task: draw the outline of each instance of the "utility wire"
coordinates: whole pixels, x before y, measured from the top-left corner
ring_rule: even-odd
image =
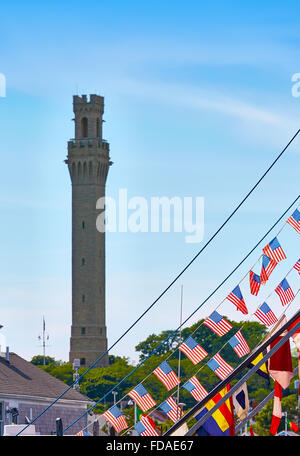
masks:
[[[286,214],[297,201],[300,197],[299,195],[267,232],[243,259],[231,272],[217,287],[186,319],[179,327],[175,330],[150,353],[147,358],[142,361],[126,376],[91,407],[88,411],[84,412],[81,416],[68,426],[65,430],[67,430],[77,422],[83,417],[104,399],[114,390],[117,388],[126,380],[140,367],[153,355],[158,351],[160,347],[176,334],[181,327],[205,304],[216,292],[234,273],[244,262],[253,252],[258,246],[268,235]]]
[[[200,250],[192,259],[171,282],[158,297],[153,302],[135,321],[110,347],[79,377],[60,395],[42,412],[36,417],[20,431],[17,435],[21,434],[28,426],[32,424],[44,413],[62,397],[88,372],[113,348],[126,336],[131,330],[151,309],[167,292],[192,264],[206,248],[224,227],[258,186],[260,183],[273,167],[284,153],[300,132],[300,128],[298,130],[283,149],[257,182],[223,223],[217,230],[210,238]]]

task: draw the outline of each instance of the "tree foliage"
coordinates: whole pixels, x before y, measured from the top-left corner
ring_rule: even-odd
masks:
[[[173,334],[174,330],[165,330],[158,334],[151,334],[145,340],[140,342],[136,347],[140,360],[143,364],[131,374],[136,367],[125,357],[109,355],[109,366],[102,368],[92,368],[80,381],[80,391],[94,401],[98,401],[117,385],[125,377],[129,376],[117,389],[117,401],[121,399],[134,387],[142,381],[158,404],[167,398],[166,388],[162,384],[154,375],[150,375],[161,362],[167,358],[170,365],[177,373],[178,365],[178,350],[174,351],[180,342],[180,333]],[[224,337],[219,337],[203,324],[202,319],[191,326],[183,329],[182,334],[183,341],[191,334],[208,353],[211,357],[222,348],[227,340],[240,328],[242,323],[231,321],[233,327]],[[47,372],[61,380],[69,385],[73,383],[73,370],[71,363],[60,363],[49,357],[47,365],[43,367],[38,354],[32,361]],[[255,322],[244,322],[242,332],[252,350],[265,335],[265,326]],[[250,397],[259,400],[270,391],[266,380],[255,374],[248,382],[248,390]],[[203,386],[209,391],[218,384],[219,379],[205,364],[208,358],[203,362],[201,371],[198,376]],[[182,354],[180,372],[182,381],[186,381],[196,373],[200,366],[194,366],[188,358]],[[234,367],[239,364],[240,360],[228,344],[223,348],[221,353],[225,360]],[[181,388],[180,393],[180,400],[186,404],[186,408],[194,406],[195,402],[193,398],[185,389]],[[111,393],[94,409],[101,414],[107,405],[112,405],[113,397]],[[79,375],[83,374],[88,368],[79,369]],[[155,354],[146,360],[147,356],[155,350]],[[162,343],[167,337],[167,343]]]

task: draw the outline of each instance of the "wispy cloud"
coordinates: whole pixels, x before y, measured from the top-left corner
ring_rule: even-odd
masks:
[[[175,84],[148,82],[131,79],[123,79],[115,84],[121,91],[126,92],[142,98],[150,99],[154,99],[164,103],[196,109],[213,111],[221,114],[233,116],[245,120],[261,122],[273,125],[279,125],[284,121],[294,122],[294,119],[287,119],[278,113],[258,105],[248,103],[242,100],[231,97],[223,93],[208,89],[200,89],[199,87]]]

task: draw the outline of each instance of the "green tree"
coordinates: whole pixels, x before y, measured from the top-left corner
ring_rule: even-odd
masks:
[[[37,366],[41,366],[44,365],[44,356],[42,355],[36,355],[31,359],[31,363]],[[49,356],[45,356],[45,365],[49,365],[51,363],[58,363],[55,359],[55,358]]]

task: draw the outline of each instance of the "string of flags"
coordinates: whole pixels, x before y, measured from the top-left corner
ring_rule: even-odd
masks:
[[[261,260],[262,259],[260,276],[252,271],[253,266],[249,272],[250,293],[254,296],[258,295],[261,286],[267,282],[278,263],[287,258],[285,253],[276,235],[262,250]],[[209,355],[191,335],[174,350],[178,349],[196,366]],[[153,374],[161,381],[169,392],[182,382],[165,359],[157,368],[153,370]],[[220,337],[228,333],[233,327],[227,319],[215,310],[202,323]],[[144,413],[156,406],[156,402],[141,383],[128,393]],[[206,364],[222,381],[226,379],[234,369],[222,357],[218,351]],[[124,413],[115,405],[108,410],[103,415],[118,433],[128,428]],[[227,342],[232,348],[240,359],[250,353],[250,347],[239,329]],[[208,393],[194,374],[182,387],[198,402],[204,399]],[[276,316],[267,303],[263,302],[253,314],[265,327],[270,327],[278,321]],[[278,296],[283,307],[289,304],[294,300],[296,295],[291,288],[286,276],[274,290]],[[174,423],[181,417],[182,411],[172,396],[158,406]],[[236,309],[245,315],[249,314],[248,310],[239,283],[225,299],[236,305]],[[138,434],[143,436],[150,435],[159,435],[149,415],[142,415],[139,422],[134,426]],[[300,213],[297,208],[286,222],[300,234]],[[293,267],[300,274],[300,258]]]

